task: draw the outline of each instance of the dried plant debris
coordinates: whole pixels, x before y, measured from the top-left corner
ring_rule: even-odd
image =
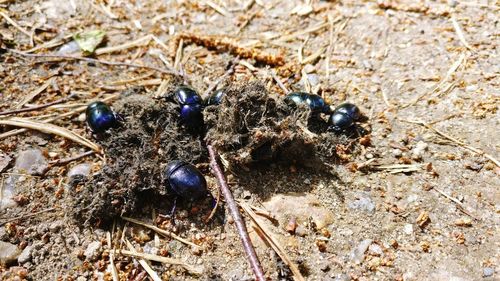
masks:
[[[316,169],[326,169],[325,163],[332,163],[337,160],[336,151],[338,145],[344,147],[351,141],[345,136],[328,132],[325,116],[313,116],[307,107],[292,108],[286,105],[281,97],[272,94],[259,82],[243,83],[236,83],[228,87],[225,97],[220,105],[206,107],[204,111],[206,136],[196,134],[182,126],[179,117],[179,106],[171,98],[175,83],[169,89],[164,98],[152,98],[145,94],[136,94],[126,95],[113,105],[114,110],[125,120],[120,127],[112,129],[97,140],[106,153],[106,162],[102,170],[86,182],[76,183],[72,193],[72,202],[74,216],[86,222],[108,220],[118,215],[130,213],[145,204],[155,204],[166,208],[172,204],[173,197],[162,175],[166,166],[170,161],[179,159],[196,165],[208,163],[205,142],[209,142],[217,147],[228,167],[242,167],[246,169],[232,169],[243,173],[257,163],[278,163],[283,162]]]
[[[73,207],[76,217],[85,221],[107,220],[115,216],[137,210],[139,199],[144,194],[143,199],[153,204],[153,198],[159,199],[157,195],[166,196],[168,192],[161,176],[165,167],[169,161],[179,159],[192,163],[200,163],[206,159],[206,152],[198,136],[191,135],[178,125],[178,106],[173,103],[159,99],[154,99],[143,94],[133,94],[124,97],[114,104],[114,108],[125,120],[121,127],[110,130],[99,142],[104,149],[106,156],[106,163],[100,172],[96,174],[87,182],[76,186],[73,190]]]
[[[313,115],[306,106],[290,107],[283,102],[283,98],[268,92],[260,82],[252,82],[247,84],[230,86],[220,107],[209,107],[205,112],[205,119],[208,129],[206,139],[211,141],[221,154],[229,168],[239,166],[247,169],[254,164],[266,162],[282,162],[293,163],[310,168],[316,168],[323,167],[323,163],[335,161],[337,145],[345,145],[349,143],[349,139],[343,135],[337,135],[327,131],[327,125],[323,116]]]

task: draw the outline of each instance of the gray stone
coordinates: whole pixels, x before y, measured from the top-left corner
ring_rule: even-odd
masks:
[[[89,175],[91,169],[91,165],[88,163],[81,163],[83,164],[79,164],[70,169],[67,174],[67,177],[70,178],[77,176],[81,176],[86,177]]]
[[[346,274],[342,273],[342,274],[337,275],[335,279],[333,280],[338,281],[349,281],[352,279]]]
[[[368,250],[371,255],[378,256],[382,256],[383,254],[383,250],[381,246],[377,244],[374,243],[370,245]]]
[[[373,240],[371,239],[366,239],[362,241],[352,250],[352,251],[350,254],[350,258],[354,263],[359,264],[364,260],[364,257],[365,253],[370,245],[372,244]]]
[[[494,268],[488,267],[484,268],[483,269],[483,277],[489,277],[493,275],[495,271]]]
[[[92,261],[98,259],[101,253],[101,243],[96,241],[94,241],[89,244],[84,252],[85,257],[90,260]]]
[[[427,150],[428,146],[428,144],[422,141],[420,141],[416,144],[415,148],[413,148],[411,152],[412,158],[412,159],[417,160],[421,160],[425,151]]]
[[[20,174],[38,175],[42,174],[48,167],[48,163],[42,153],[39,149],[32,149],[28,150],[19,152],[14,165],[13,174],[6,178],[3,185],[2,196],[0,203],[0,210],[7,208],[13,207],[17,204],[12,199],[16,193],[15,188],[18,182],[26,180],[26,177]]]
[[[54,221],[54,222],[50,224],[49,229],[50,231],[54,233],[60,230],[64,223],[62,222],[64,221],[59,220],[58,221]]]
[[[14,170],[15,173],[26,173],[30,175],[39,175],[44,173],[48,166],[48,162],[39,149],[29,149],[31,150],[21,151],[16,159]]]
[[[27,246],[21,253],[18,258],[18,260],[19,264],[23,264],[30,261],[32,257],[33,247],[31,246]]]
[[[17,259],[21,252],[16,245],[9,243],[1,241],[0,242],[0,264],[9,264],[17,260]]]
[[[358,210],[363,211],[372,214],[375,212],[376,208],[375,204],[369,195],[365,193],[361,192],[360,192],[356,194],[356,198],[355,200],[348,203],[348,208]]]

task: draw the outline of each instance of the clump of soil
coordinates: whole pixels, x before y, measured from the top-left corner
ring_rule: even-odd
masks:
[[[306,107],[291,108],[284,103],[281,98],[273,97],[259,81],[242,84],[236,83],[228,87],[226,94],[221,105],[208,107],[204,110],[206,135],[195,135],[180,124],[178,114],[178,106],[173,100],[171,91],[165,98],[153,98],[144,94],[135,94],[127,95],[114,104],[114,108],[124,119],[123,125],[108,132],[98,140],[106,152],[106,162],[102,170],[87,181],[76,185],[72,192],[73,204],[73,213],[75,217],[86,222],[108,220],[116,216],[137,211],[146,204],[158,206],[171,205],[173,197],[163,176],[164,169],[170,161],[179,159],[195,164],[208,164],[205,141],[213,144],[223,157],[225,165],[232,171],[248,172],[250,167],[265,166],[270,163],[291,163],[308,168],[322,169],[325,163],[330,163],[335,160],[337,144],[347,144],[348,140],[345,136],[339,136],[326,131],[326,122],[320,117],[313,117]],[[235,167],[244,167],[245,169],[231,169]]]
[[[250,167],[269,162],[292,163],[309,168],[324,169],[324,164],[336,160],[336,147],[340,144],[348,144],[348,138],[343,135],[337,135],[327,131],[327,124],[323,116],[312,115],[307,106],[290,107],[284,102],[282,97],[272,96],[261,83],[253,82],[242,85],[234,85],[228,88],[222,104],[218,107],[210,107],[206,110],[205,119],[209,129],[206,138],[219,150],[229,167],[236,171],[235,167],[243,167],[246,171]]]

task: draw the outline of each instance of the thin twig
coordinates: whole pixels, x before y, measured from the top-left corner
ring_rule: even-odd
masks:
[[[468,43],[466,40],[463,32],[462,29],[454,16],[452,16],[451,19],[452,24],[456,32],[459,39],[462,43],[467,49],[472,50],[472,48]]]
[[[231,63],[231,65],[227,71],[219,78],[206,89],[202,96],[203,97],[208,97],[213,90],[228,77],[234,72],[234,68],[236,64],[237,63]]]
[[[47,54],[30,54],[12,49],[6,49],[13,54],[26,57],[43,58],[53,58],[65,60],[76,60],[85,61],[93,63],[106,65],[113,66],[123,66],[135,68],[151,69],[162,73],[171,75],[182,76],[180,73],[172,69],[168,69],[168,70],[157,67],[137,64],[120,62],[114,62],[84,57],[67,55]]]
[[[287,93],[288,95],[289,91],[279,78],[276,74],[274,70],[269,70],[270,74],[277,84],[282,90],[286,95]]]
[[[67,158],[63,159],[59,159],[54,161],[50,163],[53,167],[54,166],[64,165],[73,161],[78,160],[85,157],[95,154],[95,151],[88,151],[81,154]]]
[[[185,269],[190,272],[190,273],[199,275],[203,273],[203,270],[192,265],[187,264],[181,260],[146,253],[140,253],[131,251],[123,250],[113,250],[114,253],[137,258],[141,258],[147,260],[159,262],[167,264],[178,265],[182,266]]]
[[[52,84],[55,79],[55,77],[50,77],[46,82],[29,94],[20,102],[17,104],[15,108],[18,109],[22,108],[22,107],[33,99],[44,91]]]
[[[162,281],[160,277],[158,275],[151,267],[145,259],[139,258],[138,260],[140,264],[146,271],[153,280],[154,281]],[[133,253],[137,254],[132,244],[127,240],[126,239],[126,244],[130,251]]]
[[[257,232],[261,234],[261,236],[273,249],[288,266],[293,273],[293,277],[295,281],[303,281],[305,280],[296,264],[292,262],[283,247],[279,244],[277,240],[266,227],[257,217],[255,213],[247,203],[241,202],[240,205],[243,209],[250,217],[254,223],[254,228]]]
[[[118,274],[117,269],[114,262],[114,255],[115,253],[113,249],[112,244],[111,234],[108,230],[106,233],[106,234],[108,246],[110,250],[109,256],[109,260],[110,262],[112,275],[113,281],[119,281],[119,277]]]
[[[177,240],[185,244],[189,245],[193,247],[199,247],[199,246],[183,238],[182,238],[171,232],[149,224],[143,222],[132,218],[122,216],[121,218],[125,220],[145,227],[155,231],[158,233],[163,235]]]
[[[244,249],[246,253],[250,264],[257,280],[262,281],[266,280],[264,276],[263,270],[254,248],[251,241],[244,221],[240,213],[237,205],[228,186],[224,175],[217,161],[218,155],[212,145],[206,145],[210,156],[210,165],[213,173],[217,179],[218,184],[223,194],[229,210],[234,221],[239,234],[243,244]]]
[[[440,136],[445,138],[456,144],[469,150],[480,155],[482,155],[490,160],[498,167],[500,167],[500,162],[495,158],[492,155],[488,154],[481,150],[477,148],[470,146],[467,144],[459,140],[440,131],[436,129],[430,125],[422,121],[406,120],[401,120],[410,123],[417,124],[425,127],[433,131]]]
[[[432,189],[434,189],[442,195],[450,200],[456,204],[457,204],[458,209],[464,213],[465,214],[476,220],[480,220],[479,219],[465,210],[465,208],[461,202],[457,199],[447,194],[443,191],[435,187]]]
[[[5,112],[0,112],[0,116],[14,114],[16,114],[24,112],[34,111],[48,107],[66,102],[76,95],[75,93],[72,93],[66,97],[59,99],[55,101],[35,106],[28,108],[24,108],[12,110],[4,111]]]
[[[4,224],[18,220],[27,218],[39,215],[39,214],[52,211],[56,209],[57,208],[51,207],[53,208],[48,208],[34,213],[23,215],[6,220],[7,221],[0,222],[0,226],[4,225]]]
[[[39,42],[43,42],[43,40],[29,32],[20,26],[11,18],[5,13],[1,11],[0,10],[0,15],[5,18],[6,21],[8,22],[20,31],[26,35],[30,38],[32,38]]]

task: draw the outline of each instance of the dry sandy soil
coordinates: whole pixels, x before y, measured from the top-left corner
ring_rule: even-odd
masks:
[[[0,217],[0,275],[3,280],[154,280],[254,280],[239,238],[224,201],[209,221],[213,200],[179,203],[175,224],[167,215],[174,199],[164,187],[160,175],[167,162],[178,158],[195,163],[206,177],[212,194],[217,197],[217,184],[209,169],[205,141],[212,141],[223,156],[230,187],[239,201],[256,207],[267,234],[275,238],[298,271],[294,273],[282,258],[257,235],[248,214],[243,214],[268,280],[467,280],[498,280],[500,267],[500,190],[498,152],[500,81],[498,2],[492,1],[100,1],[18,1],[0,0],[0,91],[0,169],[2,173]],[[287,89],[319,93],[333,106],[349,100],[360,107],[367,120],[358,125],[369,133],[362,137],[332,136],[329,132],[309,130],[300,124],[309,122],[281,108],[284,91],[273,78],[274,73]],[[182,78],[165,73],[174,68],[201,94],[232,66],[235,70],[216,85],[230,88],[232,100],[206,111],[208,136],[204,141],[176,124],[176,108],[169,97]],[[96,140],[85,126],[84,108],[90,101],[106,99],[126,119],[123,126]],[[51,123],[96,142],[105,152],[65,161],[88,151],[87,147],[63,137],[35,130],[21,131],[15,118]],[[74,33],[101,29],[107,36],[89,60],[69,58],[82,55],[71,37]],[[142,262],[119,249],[129,250],[126,240],[137,251],[175,259],[185,266],[154,261]],[[198,246],[191,246],[120,218],[121,214],[174,233]],[[55,102],[59,104],[19,113],[7,111]],[[234,121],[235,111],[250,116],[258,112],[263,118]],[[249,161],[271,148],[272,157]],[[292,135],[295,139],[293,149],[283,149]],[[152,269],[148,274],[142,265],[146,263]],[[282,121],[278,127],[271,118]]]

